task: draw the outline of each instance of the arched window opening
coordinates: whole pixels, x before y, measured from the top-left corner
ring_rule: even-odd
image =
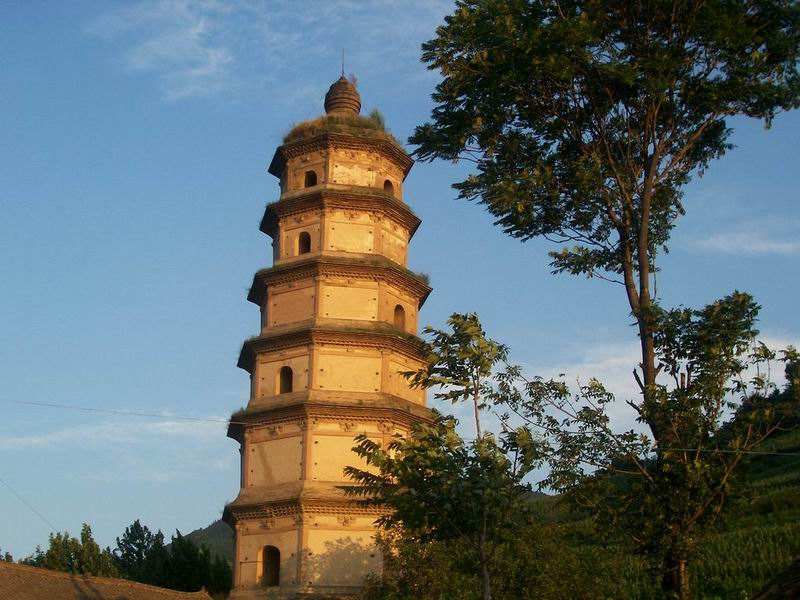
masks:
[[[392,182],[388,179],[387,178],[384,182],[383,187],[384,191],[388,194],[392,194],[392,196],[394,192],[394,188]]]
[[[299,234],[298,243],[298,254],[303,254],[311,252],[311,235],[307,232],[304,231]]]
[[[263,547],[261,554],[261,584],[265,587],[274,587],[279,585],[280,577],[280,551],[274,546],[268,545]]]
[[[394,310],[394,324],[398,329],[405,330],[405,311],[403,307],[398,304]]]
[[[311,170],[305,172],[304,187],[311,187],[317,185],[317,175],[315,171]]]
[[[291,368],[287,366],[282,366],[279,372],[278,393],[279,394],[289,393],[293,391],[293,373]]]

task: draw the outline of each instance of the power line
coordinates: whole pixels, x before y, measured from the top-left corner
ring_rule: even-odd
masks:
[[[56,531],[56,527],[41,513],[29,503],[6,481],[0,476],[0,482],[24,505],[31,511],[49,527],[51,531]]]
[[[198,417],[146,412],[121,410],[115,409],[92,407],[79,406],[45,402],[29,401],[8,400],[9,403],[49,408],[54,408],[72,410],[95,413],[110,414],[121,416],[131,416],[151,418],[171,419],[200,422],[209,422],[231,424],[247,424],[242,422],[231,421],[224,419],[205,417]]]
[[[104,414],[111,414],[119,416],[129,416],[151,418],[172,419],[199,422],[208,422],[241,425],[248,425],[248,422],[206,417],[200,417],[177,415],[169,415],[137,411],[132,411],[104,408],[69,405],[47,402],[8,400],[9,403],[47,408],[54,408]],[[800,456],[800,453],[790,452],[758,451],[747,451],[716,449],[710,448],[705,449],[691,448],[665,448],[661,451],[683,452],[723,453],[732,454],[759,455],[789,456],[793,457]],[[462,438],[466,441],[471,441],[466,438]]]

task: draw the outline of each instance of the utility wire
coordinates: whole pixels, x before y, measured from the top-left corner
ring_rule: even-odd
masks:
[[[113,415],[182,420],[198,422],[208,422],[241,425],[248,425],[248,422],[206,417],[197,417],[177,415],[169,415],[137,411],[129,411],[103,408],[78,406],[44,402],[8,400],[9,403],[49,408],[55,408]],[[720,453],[735,454],[788,456],[792,457],[800,456],[799,452],[749,451],[714,449],[680,448],[664,448],[663,451],[684,452]],[[472,441],[466,438],[462,438],[466,441]]]
[[[6,481],[0,476],[0,482],[24,505],[31,511],[49,527],[51,531],[56,531],[56,527],[41,513],[28,502]]]
[[[55,408],[105,414],[110,414],[122,416],[131,416],[151,418],[171,419],[201,422],[206,422],[238,424],[247,424],[244,422],[231,421],[227,419],[223,419],[206,417],[197,417],[145,412],[92,407],[88,407],[45,402],[29,401],[8,400],[9,403],[49,408]]]

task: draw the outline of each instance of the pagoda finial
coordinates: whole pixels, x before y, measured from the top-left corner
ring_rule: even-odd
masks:
[[[331,114],[349,115],[354,116],[359,114],[361,106],[360,96],[353,82],[347,79],[342,71],[341,77],[331,85],[325,96],[324,106],[326,113]]]

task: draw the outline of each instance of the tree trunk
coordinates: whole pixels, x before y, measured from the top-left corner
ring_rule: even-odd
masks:
[[[476,429],[476,435],[479,440],[482,436],[482,432],[480,424],[479,396],[477,390],[473,395],[474,414]]]
[[[684,558],[673,556],[668,556],[664,561],[662,567],[662,590],[668,598],[680,600],[691,600],[691,593],[688,572],[688,561]]]
[[[483,600],[491,600],[492,596],[491,591],[491,583],[488,565],[488,560],[486,554],[486,520],[484,517],[483,525],[480,533],[479,546],[479,556],[481,567],[482,585],[483,583],[482,596]]]

